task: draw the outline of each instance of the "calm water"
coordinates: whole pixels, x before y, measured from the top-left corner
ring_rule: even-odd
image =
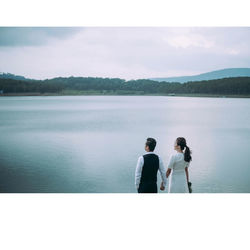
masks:
[[[184,136],[193,152],[193,160],[190,166],[190,179],[193,184],[193,192],[209,193],[220,192],[250,192],[250,99],[212,98],[205,98],[128,96],[70,96],[66,97],[0,97],[0,192],[121,192],[135,192],[134,181],[134,175],[137,158],[144,153],[144,142],[147,137],[154,137],[158,142],[155,152],[161,156],[166,164],[173,149],[174,139],[179,136]]]

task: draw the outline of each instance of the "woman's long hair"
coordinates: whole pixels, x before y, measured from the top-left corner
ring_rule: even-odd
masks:
[[[191,153],[192,153],[189,147],[187,146],[185,138],[181,137],[178,137],[176,140],[177,145],[181,147],[181,150],[184,150],[185,147],[184,158],[184,159],[186,162],[190,162],[192,160]]]

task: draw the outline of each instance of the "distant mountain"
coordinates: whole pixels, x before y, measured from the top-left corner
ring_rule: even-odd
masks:
[[[210,72],[192,76],[171,77],[161,78],[149,78],[149,80],[152,80],[160,82],[164,81],[169,82],[177,82],[182,83],[194,81],[214,80],[219,79],[225,78],[240,77],[250,77],[250,68],[226,68],[228,69],[224,69]],[[27,81],[34,81],[35,79],[26,78],[23,76],[16,75],[9,73],[4,73],[0,72],[0,79],[9,79]],[[55,79],[59,79],[62,77],[56,77],[58,78],[53,78]]]
[[[161,82],[163,81],[170,82],[178,82],[183,83],[191,81],[197,81],[210,80],[226,78],[233,77],[250,77],[250,68],[226,68],[228,69],[224,69],[210,72],[192,76],[171,77],[161,78],[150,78],[150,80],[153,80]]]
[[[1,73],[0,71],[0,79],[9,79],[20,80],[25,81],[34,80],[32,79],[26,78],[22,76],[16,75],[9,73]]]

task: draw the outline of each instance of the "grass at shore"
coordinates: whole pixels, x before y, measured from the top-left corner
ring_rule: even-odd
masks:
[[[156,93],[148,94],[150,93],[145,93],[142,91],[91,91],[83,91],[71,90],[67,90],[57,93],[42,93],[36,92],[16,93],[8,93],[0,94],[0,98],[2,96],[162,96],[183,97],[205,97],[226,98],[250,98],[250,95],[237,95],[239,94],[234,95],[204,94],[170,94]]]

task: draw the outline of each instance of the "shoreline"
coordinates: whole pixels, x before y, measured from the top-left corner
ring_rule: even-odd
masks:
[[[68,93],[40,93],[30,92],[32,93],[26,92],[28,93],[10,93],[0,94],[0,97],[9,97],[14,96],[12,97],[21,96],[158,96],[177,97],[200,97],[219,98],[250,98],[250,95],[233,95],[205,94],[163,94],[159,93],[149,94],[143,94],[133,93],[135,94],[129,93],[125,94],[111,93],[90,92]]]

